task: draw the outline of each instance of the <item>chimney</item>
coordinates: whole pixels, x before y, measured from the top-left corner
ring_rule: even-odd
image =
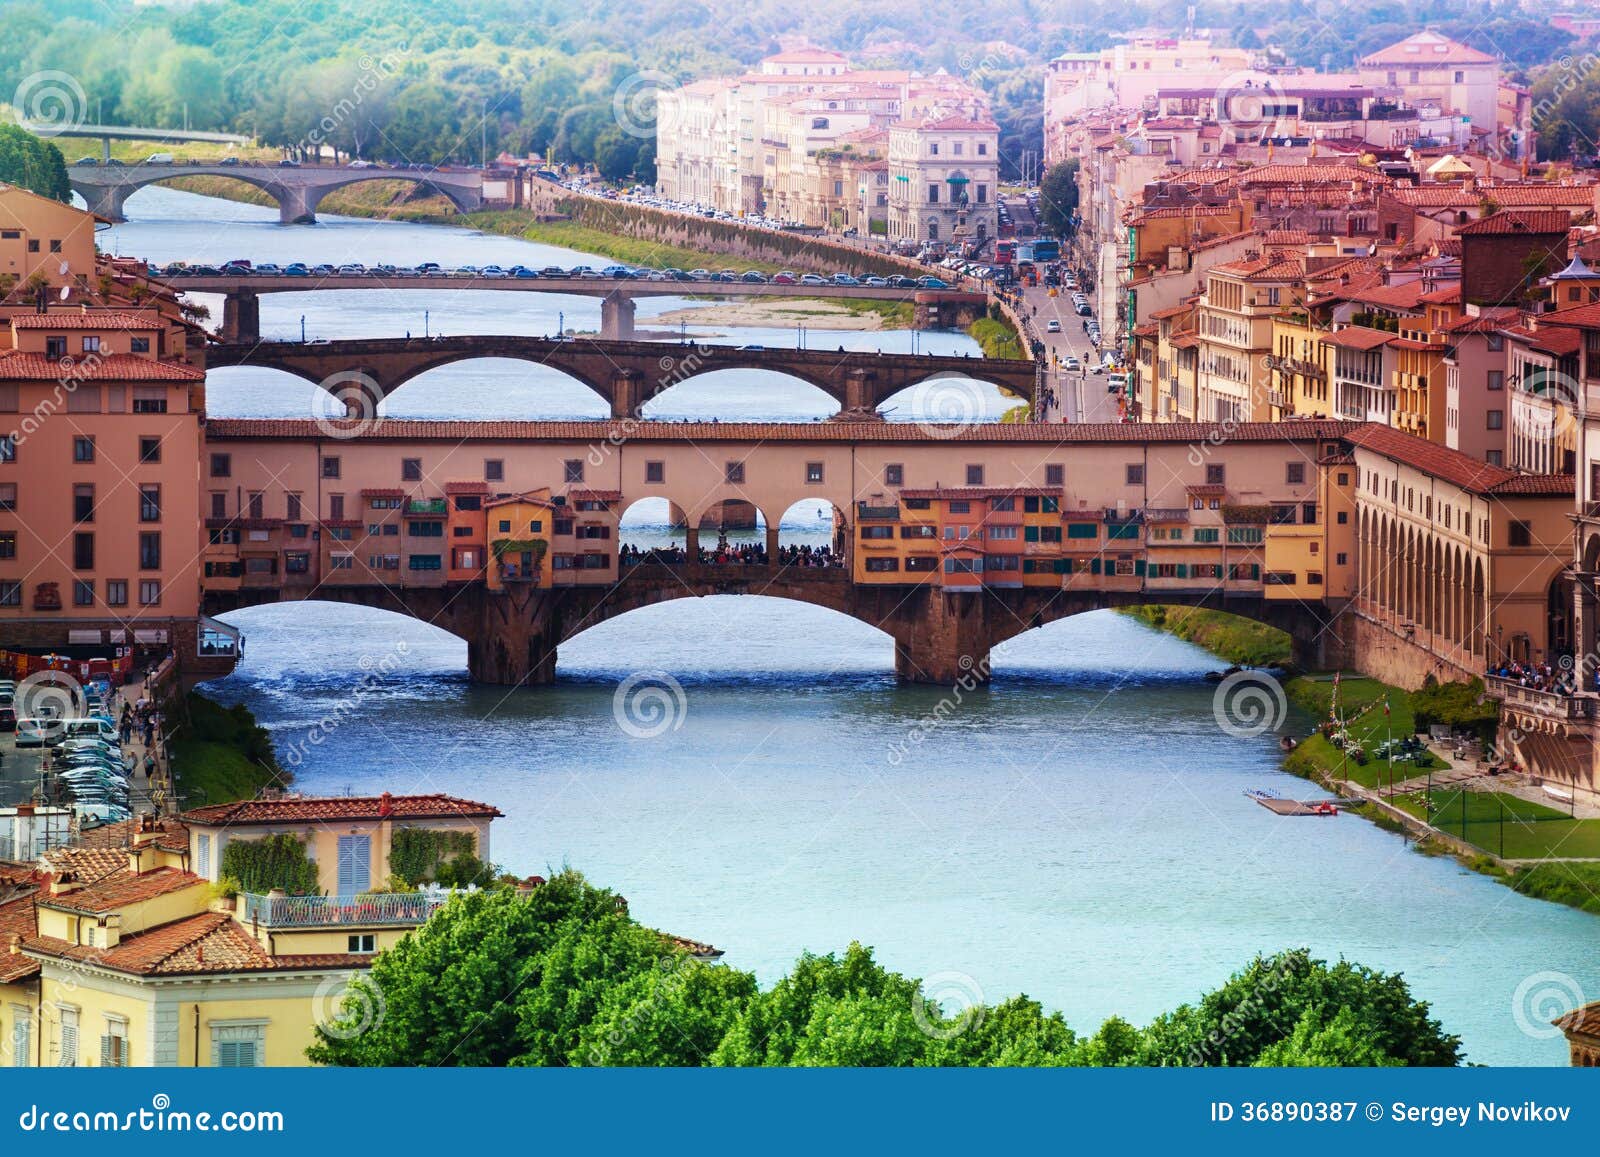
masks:
[[[69,871],[64,871],[57,874],[52,880],[49,893],[53,896],[65,895],[80,890],[82,886],[78,881],[76,873]]]
[[[18,955],[21,953],[23,938],[20,933],[12,932],[8,939],[8,950],[10,955]]]
[[[392,814],[392,796],[390,792],[386,791],[380,796],[379,805],[379,813],[380,817],[387,817]]]

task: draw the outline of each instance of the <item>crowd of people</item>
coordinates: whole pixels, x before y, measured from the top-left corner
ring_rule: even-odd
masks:
[[[1506,662],[1490,669],[1489,674],[1515,683],[1521,687],[1560,694],[1571,694],[1575,688],[1574,680],[1570,669],[1553,667],[1547,663],[1532,663]]]
[[[698,547],[694,560],[684,547],[678,545],[644,548],[624,543],[619,550],[622,567],[650,564],[681,566],[693,561],[700,565],[719,566],[769,566],[773,560],[763,543],[731,543],[724,540],[713,547]],[[791,545],[778,548],[776,565],[801,568],[844,567],[844,558],[827,546]]]

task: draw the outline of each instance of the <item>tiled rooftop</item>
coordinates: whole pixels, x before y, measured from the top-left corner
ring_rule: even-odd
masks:
[[[197,808],[184,813],[180,818],[189,825],[221,826],[349,820],[410,819],[458,817],[499,817],[503,813],[490,805],[443,794],[346,797],[293,797],[240,801]]]

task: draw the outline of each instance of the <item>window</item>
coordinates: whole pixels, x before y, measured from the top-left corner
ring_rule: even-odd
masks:
[[[7,580],[0,582],[0,606],[21,606],[22,597],[22,590],[20,581]]]
[[[32,1010],[23,1005],[11,1005],[12,1023],[10,1039],[12,1067],[30,1067],[33,1063],[32,1040]]]
[[[59,1067],[79,1067],[79,1009],[58,1007],[60,1026],[59,1049],[57,1063]]]
[[[1318,508],[1316,503],[1303,503],[1301,511],[1301,520],[1304,525],[1316,525],[1318,522]]]
[[[1017,540],[1019,527],[1013,525],[987,527],[986,534],[990,540]]]
[[[1198,544],[1216,544],[1219,540],[1219,529],[1214,527],[1206,528],[1202,527],[1194,529],[1193,540]]]
[[[91,436],[75,436],[73,442],[73,462],[78,463],[92,463],[95,459],[95,439]]]
[[[15,434],[0,435],[0,464],[17,462],[17,443]]]
[[[1339,525],[1347,525],[1348,523],[1349,512],[1345,511],[1338,511],[1336,517],[1336,523]]]
[[[369,933],[349,935],[347,939],[347,951],[351,954],[370,954],[376,952],[376,939],[375,934]]]
[[[1503,451],[1497,450],[1487,450],[1485,457],[1487,464],[1497,466],[1503,465]]]
[[[144,463],[159,463],[161,459],[161,439],[157,437],[146,436],[139,439],[139,462]],[[213,469],[212,473],[216,476],[215,464],[218,457],[226,459],[226,455],[212,455]]]
[[[1221,464],[1208,464],[1206,467],[1206,483],[1209,485],[1221,485],[1225,483],[1225,467]]]
[[[885,466],[884,476],[885,484],[892,486],[902,486],[904,481],[904,469],[902,464],[889,464]]]
[[[139,519],[144,522],[160,521],[161,516],[161,487],[156,484],[140,484]],[[258,518],[262,516],[257,512],[256,502],[259,498],[259,494],[252,497],[252,516]]]
[[[732,484],[743,484],[745,480],[744,462],[727,462],[725,468],[725,482]]]
[[[127,1022],[119,1018],[106,1016],[106,1032],[102,1035],[100,1043],[100,1067],[127,1067],[129,1063],[128,1057]]]
[[[263,1060],[265,1025],[260,1023],[241,1024],[212,1024],[212,1066],[222,1068],[261,1067]]]
[[[1064,486],[1064,466],[1059,464],[1047,464],[1045,468],[1045,477],[1046,485],[1052,487]]]
[[[971,486],[984,486],[984,466],[975,464],[969,464],[965,468],[966,485]]]
[[[1338,552],[1335,557],[1336,565],[1341,566],[1341,567],[1347,565],[1348,559],[1348,554],[1344,552]]]
[[[94,568],[95,555],[94,546],[94,535],[90,533],[78,533],[74,535],[73,548],[74,568],[80,570],[90,570]]]
[[[73,489],[73,516],[75,521],[81,523],[87,523],[94,521],[95,499],[95,490],[93,484],[76,484]]]
[[[140,568],[147,570],[161,569],[161,536],[159,532],[144,532],[139,535],[139,546]]]
[[[1499,430],[1503,428],[1503,421],[1504,415],[1502,410],[1488,410],[1486,413],[1486,428],[1490,430]]]
[[[928,195],[927,199],[928,203],[938,203],[940,198],[939,195],[940,192],[938,184],[930,182],[928,185]]]
[[[0,532],[0,560],[11,560],[16,558],[16,532],[12,531]]]
[[[46,357],[55,360],[67,357],[66,337],[61,335],[52,335],[46,337],[45,343],[46,347]]]
[[[584,464],[582,459],[576,460],[565,460],[564,465],[564,482],[569,483],[580,483],[584,481]]]
[[[477,495],[459,495],[454,498],[454,508],[458,511],[478,511],[482,509],[482,497]],[[466,531],[471,528],[461,528]]]
[[[1286,483],[1292,485],[1304,484],[1305,479],[1305,462],[1288,462],[1286,466]]]
[[[17,485],[13,483],[0,483],[0,511],[14,512],[17,507]]]
[[[966,514],[971,512],[971,502],[964,500],[953,500],[948,503],[948,512],[954,514]]]
[[[213,453],[210,457],[210,473],[212,477],[231,477],[231,455],[224,453]]]
[[[431,520],[416,520],[407,523],[407,531],[409,535],[417,537],[443,537],[443,521]]]
[[[1531,523],[1523,520],[1511,520],[1508,525],[1508,544],[1513,547],[1528,547],[1532,545]]]
[[[337,456],[324,456],[321,461],[321,476],[326,479],[337,479],[341,477],[341,459]]]
[[[216,519],[226,518],[226,492],[212,492],[210,496],[210,517]]]
[[[824,464],[820,462],[807,462],[805,468],[806,483],[811,484],[822,483],[824,479]]]
[[[1070,540],[1085,540],[1092,539],[1097,540],[1099,536],[1099,528],[1097,524],[1091,523],[1068,523],[1066,537]]]
[[[168,398],[165,388],[155,387],[135,387],[131,412],[138,414],[161,414],[168,412]]]
[[[353,569],[353,555],[348,552],[335,552],[330,555],[330,569],[335,571]]]
[[[130,337],[130,352],[135,353],[150,353],[150,339],[147,337]]]
[[[860,536],[862,540],[888,540],[893,538],[895,528],[891,526],[868,525],[860,527]]]
[[[1504,389],[1504,371],[1500,370],[1491,370],[1487,372],[1487,389],[1491,391],[1499,391]]]
[[[647,461],[645,465],[645,482],[650,483],[663,483],[665,479],[665,464],[661,461]]]
[[[286,498],[286,518],[291,521],[298,520],[302,517],[302,499],[300,493],[287,493]]]
[[[420,481],[423,475],[421,458],[403,458],[401,465],[401,475],[403,481]]]
[[[1143,464],[1131,463],[1125,467],[1125,481],[1127,485],[1143,485],[1145,476]]]
[[[127,580],[107,580],[105,591],[105,601],[107,606],[116,607],[126,606],[128,602],[128,585]]]
[[[504,477],[504,464],[502,459],[487,459],[484,464],[484,476],[486,481],[502,481]]]
[[[899,560],[892,557],[868,557],[864,563],[864,570],[868,573],[877,573],[896,572],[899,568]]]
[[[408,569],[415,571],[436,571],[442,569],[442,557],[436,554],[429,555],[418,554],[409,556],[408,563]]]
[[[74,580],[73,587],[73,602],[75,606],[82,607],[93,606],[95,601],[95,589],[93,580]]]
[[[96,335],[87,335],[82,338],[82,352],[89,353],[97,353],[100,349],[100,338]]]

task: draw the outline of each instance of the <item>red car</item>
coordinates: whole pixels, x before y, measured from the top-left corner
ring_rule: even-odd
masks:
[[[777,285],[794,285],[798,284],[798,278],[794,273],[787,271],[782,271],[772,276],[770,283]]]

